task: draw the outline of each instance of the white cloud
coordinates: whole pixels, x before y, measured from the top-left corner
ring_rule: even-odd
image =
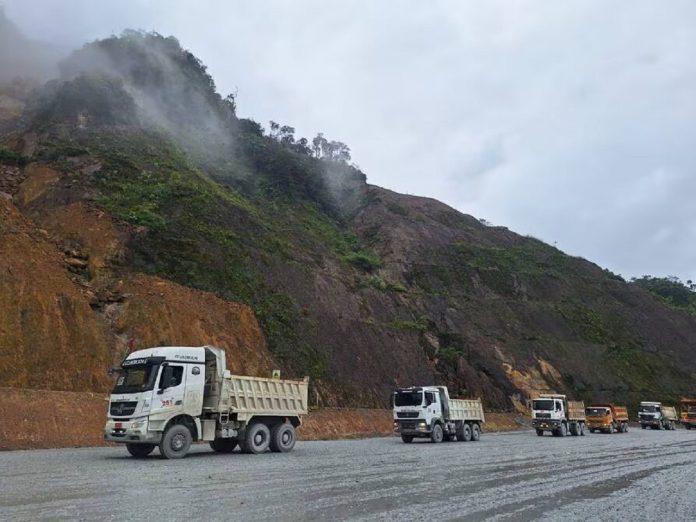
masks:
[[[581,255],[624,275],[669,274],[696,279],[696,207],[691,201],[696,188],[694,145],[696,134],[696,31],[696,3],[682,0],[659,5],[653,2],[563,1],[405,2],[401,1],[285,2],[143,1],[134,0],[114,2],[5,0],[8,15],[33,37],[73,43],[134,27],[175,35],[208,65],[222,93],[238,89],[240,112],[264,123],[271,119],[291,124],[308,137],[319,130],[350,145],[355,159],[373,183],[404,192],[436,197],[464,211],[557,244],[571,254]]]

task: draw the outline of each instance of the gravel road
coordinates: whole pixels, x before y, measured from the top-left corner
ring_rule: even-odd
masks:
[[[559,438],[538,438],[532,431],[484,434],[478,443],[404,444],[396,438],[299,443],[292,454],[218,455],[199,445],[187,459],[166,461],[154,456],[144,460],[131,459],[123,448],[99,448],[0,452],[0,518],[16,520],[59,519],[108,520],[325,520],[358,519],[369,520],[590,520],[688,520],[696,513],[695,479],[696,475],[696,431],[677,430],[672,432],[632,430],[625,434]]]

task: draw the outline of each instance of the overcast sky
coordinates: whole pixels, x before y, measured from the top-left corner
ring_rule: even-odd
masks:
[[[174,35],[207,65],[222,95],[237,90],[239,114],[266,124],[269,119],[295,126],[299,134],[311,137],[319,131],[352,147],[354,161],[367,173],[369,182],[402,192],[437,198],[462,211],[552,243],[570,254],[580,255],[627,277],[645,274],[672,275],[696,279],[696,35],[696,2],[692,1],[449,1],[183,1],[1,0],[8,15],[28,36],[73,47],[130,27]]]

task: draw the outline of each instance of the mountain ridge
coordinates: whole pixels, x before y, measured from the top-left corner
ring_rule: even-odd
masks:
[[[170,37],[131,32],[87,45],[68,59],[62,78],[23,95],[21,113],[11,113],[12,129],[0,137],[0,184],[8,193],[3,231],[14,218],[56,253],[39,271],[64,272],[65,288],[37,298],[48,311],[56,297],[77,290],[70,301],[81,304],[78,316],[93,324],[104,356],[85,365],[95,376],[109,364],[117,364],[130,335],[136,342],[223,343],[241,371],[264,372],[273,366],[292,376],[311,375],[316,400],[325,405],[383,406],[393,386],[442,382],[461,396],[482,396],[491,409],[522,407],[527,397],[541,390],[565,391],[589,400],[621,400],[633,404],[648,394],[667,401],[696,391],[696,319],[584,259],[568,256],[551,246],[500,227],[491,227],[436,200],[404,195],[368,184],[365,175],[347,162],[347,146],[338,161],[330,151],[341,142],[298,140],[290,126],[267,134],[258,123],[237,117],[235,97],[221,98],[202,64]],[[134,328],[112,318],[139,302],[130,282],[173,302],[163,309],[151,303],[144,313],[168,314],[170,324],[186,324],[190,313],[199,323],[207,316],[219,317],[208,326],[187,331],[150,326],[142,318]],[[249,311],[226,325],[215,309],[228,307],[241,302]],[[16,326],[0,329],[2,345],[18,353]],[[233,329],[256,322],[262,335],[235,336]],[[0,385],[36,386],[35,380],[15,381],[6,375]],[[103,391],[109,383],[99,379],[78,385]],[[30,243],[14,256],[17,264],[36,247]],[[158,117],[152,118],[150,90],[156,89]],[[0,282],[7,297],[16,293],[16,283]],[[28,376],[36,361],[17,362]],[[170,77],[192,81],[168,87]],[[185,107],[188,92],[194,92],[197,102]],[[157,60],[141,60],[162,48]],[[170,115],[166,104],[183,104]],[[69,354],[69,346],[60,343],[55,348]],[[182,291],[157,292],[161,285]],[[25,325],[30,330],[39,324],[35,318]],[[54,384],[71,389],[67,380]]]

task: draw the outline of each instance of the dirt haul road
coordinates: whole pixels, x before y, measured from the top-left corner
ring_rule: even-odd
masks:
[[[217,455],[200,446],[185,460],[163,460],[155,456],[139,461],[126,456],[125,447],[0,452],[0,520],[72,519],[93,520],[314,520],[318,519],[413,520],[528,520],[532,519],[567,520],[601,519],[606,520],[687,520],[696,512],[693,480],[696,475],[696,433],[692,431],[644,431],[633,429],[627,434],[603,435],[597,434],[561,439],[548,436],[539,438],[532,432],[485,434],[479,443],[404,444],[396,438],[298,443],[293,453],[256,455]]]

